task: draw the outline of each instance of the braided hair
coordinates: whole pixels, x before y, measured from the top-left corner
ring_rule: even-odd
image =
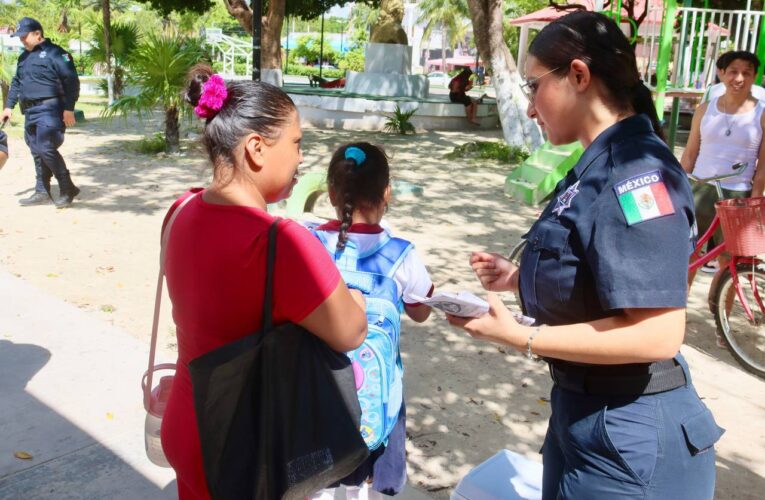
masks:
[[[385,200],[385,193],[390,181],[390,172],[387,155],[381,147],[365,142],[346,144],[341,147],[333,154],[329,167],[327,177],[328,187],[333,196],[336,206],[340,207],[341,213],[341,223],[337,246],[337,251],[342,252],[345,248],[348,238],[348,230],[351,226],[353,213],[358,209],[374,209],[380,206]]]

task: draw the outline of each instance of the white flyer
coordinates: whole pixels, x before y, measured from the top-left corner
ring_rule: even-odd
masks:
[[[457,293],[451,292],[440,291],[428,298],[411,295],[411,297],[421,303],[453,315],[463,317],[479,317],[489,312],[489,303],[469,292],[461,292]]]
[[[411,295],[411,297],[421,303],[438,309],[453,315],[463,317],[479,317],[489,312],[489,304],[483,299],[469,292],[461,292],[457,293],[451,292],[440,291],[435,293],[432,297],[428,298]],[[525,326],[530,326],[534,324],[535,320],[519,313],[513,312],[514,319],[519,323]]]

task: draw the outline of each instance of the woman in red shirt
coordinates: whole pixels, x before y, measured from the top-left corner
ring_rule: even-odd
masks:
[[[176,471],[180,500],[209,498],[203,467],[188,364],[197,357],[260,329],[262,324],[268,230],[274,218],[266,212],[266,205],[286,198],[295,184],[298,166],[303,160],[299,116],[293,101],[281,90],[266,83],[247,81],[225,82],[204,65],[193,69],[185,96],[199,117],[206,119],[203,142],[213,165],[213,180],[207,189],[192,189],[174,203],[164,221],[186,197],[198,193],[175,219],[167,247],[165,271],[176,326],[179,352],[176,375],[162,425],[162,443],[167,459]],[[279,225],[277,255],[274,272],[274,324],[292,322],[304,327],[337,351],[349,351],[360,345],[366,335],[367,324],[361,293],[349,292],[329,256],[315,237],[291,220]]]

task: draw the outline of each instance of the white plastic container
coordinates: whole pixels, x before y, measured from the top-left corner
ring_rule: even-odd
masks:
[[[502,450],[470,471],[459,483],[457,487],[451,494],[451,500],[542,500],[542,464],[533,461],[523,456],[508,450]]]
[[[151,394],[150,407],[145,420],[145,447],[147,455],[151,462],[162,467],[171,467],[166,458],[162,448],[160,431],[161,429],[162,419],[174,377],[167,376],[161,378],[159,383],[154,389]]]

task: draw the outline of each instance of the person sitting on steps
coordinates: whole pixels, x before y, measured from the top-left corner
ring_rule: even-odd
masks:
[[[472,73],[469,68],[463,68],[463,70],[451,80],[448,86],[450,92],[448,97],[452,103],[461,103],[464,105],[467,118],[470,123],[480,126],[480,122],[476,118],[477,105],[482,102],[482,98],[475,101],[466,94],[473,86],[470,77]]]

